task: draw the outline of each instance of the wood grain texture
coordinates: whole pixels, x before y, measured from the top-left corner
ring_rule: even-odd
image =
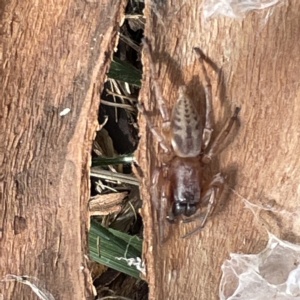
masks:
[[[88,224],[87,203],[89,196],[89,172],[91,143],[97,127],[97,113],[99,105],[99,89],[103,83],[117,39],[117,31],[124,14],[124,0],[106,1],[75,1],[63,0],[34,2],[13,0],[1,2],[1,64],[0,129],[0,224],[1,229],[0,278],[8,274],[25,275],[38,279],[44,288],[52,294],[55,299],[93,299],[91,279],[87,266],[87,230]],[[19,283],[0,282],[0,299],[38,299],[27,286]],[[64,116],[58,114],[66,108],[71,108],[70,113]]]
[[[152,46],[154,59],[167,104],[171,108],[177,96],[178,87],[183,84],[187,86],[190,96],[195,102],[201,114],[203,114],[203,90],[199,65],[192,47],[199,46],[214,64],[207,64],[209,75],[212,81],[215,129],[213,138],[218,134],[236,106],[241,106],[239,122],[229,137],[227,145],[214,161],[204,168],[204,177],[208,178],[221,171],[226,177],[227,188],[215,212],[203,230],[186,239],[179,239],[182,235],[192,229],[196,224],[178,224],[173,226],[171,237],[167,242],[160,246],[158,242],[158,224],[155,220],[150,190],[153,171],[159,165],[161,151],[145,124],[144,118],[140,116],[141,139],[137,158],[145,174],[141,190],[144,202],[142,211],[145,227],[144,257],[147,267],[147,277],[150,287],[150,299],[218,299],[218,289],[221,276],[221,266],[224,260],[229,258],[229,252],[256,253],[263,249],[268,239],[266,228],[279,237],[294,243],[300,243],[299,228],[300,162],[299,158],[300,136],[300,44],[298,38],[300,34],[300,3],[295,0],[286,1],[270,10],[271,14],[266,18],[268,11],[251,12],[244,20],[235,20],[223,17],[206,21],[202,19],[200,1],[186,0],[188,1],[160,1],[159,3],[147,2],[145,12],[147,21],[145,34]],[[147,109],[152,110],[154,123],[160,127],[161,119],[157,110],[157,104],[150,82],[148,60],[144,57],[144,71],[143,86],[140,97]],[[245,205],[243,198],[258,206],[267,208],[270,210],[256,210],[256,217]]]

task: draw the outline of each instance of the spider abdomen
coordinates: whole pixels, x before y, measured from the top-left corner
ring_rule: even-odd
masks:
[[[186,94],[184,85],[179,88],[179,96],[177,100],[173,109],[172,116],[172,121],[171,128],[172,138],[171,142],[174,150],[177,156],[182,157],[195,157],[199,155],[201,151],[202,127],[199,115],[192,102]]]

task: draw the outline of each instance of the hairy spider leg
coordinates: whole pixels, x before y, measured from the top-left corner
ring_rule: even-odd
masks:
[[[152,177],[151,188],[151,193],[153,201],[153,215],[156,219],[158,223],[158,228],[159,242],[162,245],[168,236],[170,227],[168,223],[165,219],[166,212],[168,207],[168,195],[167,193],[168,185],[165,175],[164,177],[165,171],[164,173],[163,166],[155,169]]]
[[[169,153],[171,152],[171,148],[170,147],[163,136],[157,128],[158,127],[155,127],[151,121],[149,113],[146,111],[143,103],[139,104],[137,104],[137,107],[139,111],[144,117],[146,121],[147,125],[149,129],[153,135],[157,140],[160,145],[164,151]]]
[[[218,153],[220,146],[224,141],[227,137],[231,130],[234,123],[237,119],[238,114],[240,110],[240,107],[236,107],[233,115],[229,120],[227,125],[224,130],[220,132],[220,133],[215,140],[211,146],[208,152],[203,155],[202,160],[203,163],[208,163],[211,161],[212,157],[216,155]]]
[[[163,127],[164,129],[169,131],[170,125],[170,114],[168,109],[167,109],[165,100],[162,94],[161,86],[159,82],[159,77],[154,64],[149,44],[146,38],[145,37],[142,41],[144,51],[149,63],[150,73],[150,77],[152,80],[154,91],[158,106],[159,109],[163,120]]]
[[[212,127],[212,87],[210,79],[207,73],[206,66],[205,68],[204,62],[205,56],[201,50],[197,47],[195,47],[194,50],[197,56],[199,62],[201,66],[203,75],[204,75],[204,80],[205,82],[204,87],[206,102],[205,127],[203,131],[202,137],[203,145],[203,149],[206,149],[210,141],[213,130]]]
[[[163,122],[163,130],[166,132],[170,132],[170,115],[165,103],[165,101],[162,95],[161,87],[159,83],[159,79],[152,57],[148,41],[144,38],[142,42],[144,49],[144,51],[149,63],[150,73],[150,77],[152,81],[154,88],[154,93]],[[165,152],[171,153],[171,149],[161,131],[156,128],[151,121],[149,113],[146,110],[143,103],[139,103],[137,107],[140,113],[144,116],[147,123],[149,129],[155,137]]]
[[[160,204],[159,219],[159,234],[160,244],[163,244],[164,241],[167,240],[169,232],[170,225],[166,222],[165,215],[166,217],[166,212],[168,205],[168,201],[167,186],[168,186],[165,181],[163,184],[163,187],[160,199],[161,200]]]
[[[219,173],[215,175],[210,183],[208,188],[201,199],[200,204],[203,205],[207,204],[207,208],[204,214],[200,214],[200,215],[189,218],[183,220],[183,223],[187,223],[200,219],[202,220],[200,225],[195,228],[191,231],[181,237],[185,238],[191,235],[204,227],[207,221],[208,217],[212,214],[224,188],[224,178],[221,173]]]

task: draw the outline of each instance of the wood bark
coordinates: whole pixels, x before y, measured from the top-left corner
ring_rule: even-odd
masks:
[[[89,174],[91,143],[97,128],[97,113],[99,105],[99,91],[102,87],[116,42],[118,29],[124,14],[124,0],[104,1],[63,0],[49,1],[24,1],[14,0],[1,2],[1,71],[0,124],[0,220],[1,226],[0,279],[0,299],[39,299],[28,286],[20,283],[7,281],[9,273],[18,276],[28,275],[30,281],[50,293],[48,299],[68,299],[93,299],[91,278],[87,266],[87,233],[88,225],[87,202],[89,198]],[[67,108],[71,109],[68,114],[61,116],[60,112]]]
[[[300,202],[299,197],[300,162],[299,158],[300,136],[300,44],[298,39],[300,35],[299,0],[283,1],[269,10],[251,12],[243,19],[238,20],[222,17],[217,19],[203,20],[200,2],[191,0],[183,1],[164,1],[159,4],[147,3],[145,11],[146,21],[145,35],[152,45],[154,61],[167,105],[171,109],[176,99],[179,86],[185,84],[188,89],[188,93],[198,106],[199,112],[203,115],[203,76],[192,47],[199,46],[212,62],[206,64],[213,88],[214,139],[233,112],[235,106],[241,107],[238,123],[231,133],[223,150],[209,165],[204,167],[204,177],[208,179],[220,171],[226,176],[226,189],[213,215],[208,222],[204,229],[185,239],[179,237],[191,230],[197,223],[173,225],[170,238],[161,246],[158,241],[158,223],[155,216],[153,199],[150,192],[152,176],[155,168],[160,165],[162,151],[146,126],[144,118],[140,117],[141,139],[137,158],[144,172],[144,177],[141,189],[143,201],[142,213],[145,227],[144,258],[147,268],[147,278],[150,290],[149,299],[218,299],[218,291],[221,275],[221,266],[231,252],[250,253],[257,253],[263,249],[267,242],[267,230],[282,238],[294,243],[300,243],[298,214]],[[143,56],[144,68],[143,86],[140,97],[147,109],[152,111],[154,124],[161,128],[161,122],[150,78],[148,59]],[[270,210],[256,210],[256,215],[250,210],[246,208],[244,199],[260,207],[265,207]]]

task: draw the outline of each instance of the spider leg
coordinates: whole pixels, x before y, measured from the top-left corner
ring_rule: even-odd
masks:
[[[203,228],[205,225],[209,216],[213,213],[215,207],[222,193],[224,186],[224,177],[220,174],[222,173],[219,173],[215,175],[210,183],[208,188],[201,199],[200,203],[203,205],[207,204],[207,208],[205,212],[204,213],[194,217],[186,219],[183,220],[183,223],[186,223],[194,221],[198,219],[202,220],[201,221],[201,224],[183,236],[181,238],[185,238],[189,236],[195,232]]]
[[[206,110],[205,123],[205,127],[203,131],[202,139],[203,143],[203,149],[206,149],[210,141],[212,132],[213,131],[212,126],[212,88],[210,79],[207,73],[206,66],[205,68],[204,61],[205,56],[203,53],[199,48],[195,47],[194,50],[201,65],[203,76],[204,74],[204,87],[206,102]]]
[[[148,40],[145,37],[142,41],[144,51],[145,55],[147,58],[149,63],[150,73],[150,77],[152,78],[154,90],[155,95],[158,106],[159,109],[163,120],[163,128],[167,128],[167,130],[170,126],[170,115],[168,109],[167,109],[165,100],[162,94],[161,86],[159,83],[159,77],[157,71],[156,71],[151,52],[150,47]]]
[[[148,127],[151,132],[158,142],[165,152],[166,152],[170,153],[171,151],[170,146],[168,146],[167,142],[163,136],[157,128],[158,127],[155,127],[151,121],[149,114],[145,109],[144,104],[138,104],[137,107],[139,111],[144,117],[146,121]]]
[[[150,77],[153,83],[155,96],[158,106],[163,122],[162,128],[164,132],[170,132],[170,115],[165,103],[165,101],[162,95],[161,87],[159,83],[159,78],[157,73],[155,69],[155,65],[153,61],[149,44],[147,40],[143,39],[142,41],[144,49],[145,56],[147,57],[149,63],[150,73]],[[149,114],[146,110],[143,103],[138,103],[137,107],[140,113],[145,117],[148,127],[165,152],[171,153],[171,149],[166,140],[164,136],[158,128],[154,126],[152,122]]]
[[[229,120],[227,125],[224,130],[220,132],[216,139],[211,146],[208,152],[203,155],[202,160],[203,163],[208,163],[211,161],[212,157],[216,155],[218,152],[220,147],[224,141],[226,139],[232,128],[234,123],[237,119],[238,114],[240,110],[240,107],[236,107],[233,115]]]
[[[153,215],[156,220],[156,228],[158,228],[159,243],[162,244],[166,241],[169,235],[169,231],[170,227],[166,219],[168,204],[168,182],[165,177],[163,167],[160,167],[155,170],[152,177],[151,190],[152,205],[153,211]]]
[[[166,212],[168,204],[168,196],[166,192],[166,185],[167,187],[166,183],[163,188],[163,193],[162,191],[161,199],[159,215],[159,240],[160,244],[163,244],[167,239],[169,235],[169,232],[170,226],[167,221],[166,218]]]

